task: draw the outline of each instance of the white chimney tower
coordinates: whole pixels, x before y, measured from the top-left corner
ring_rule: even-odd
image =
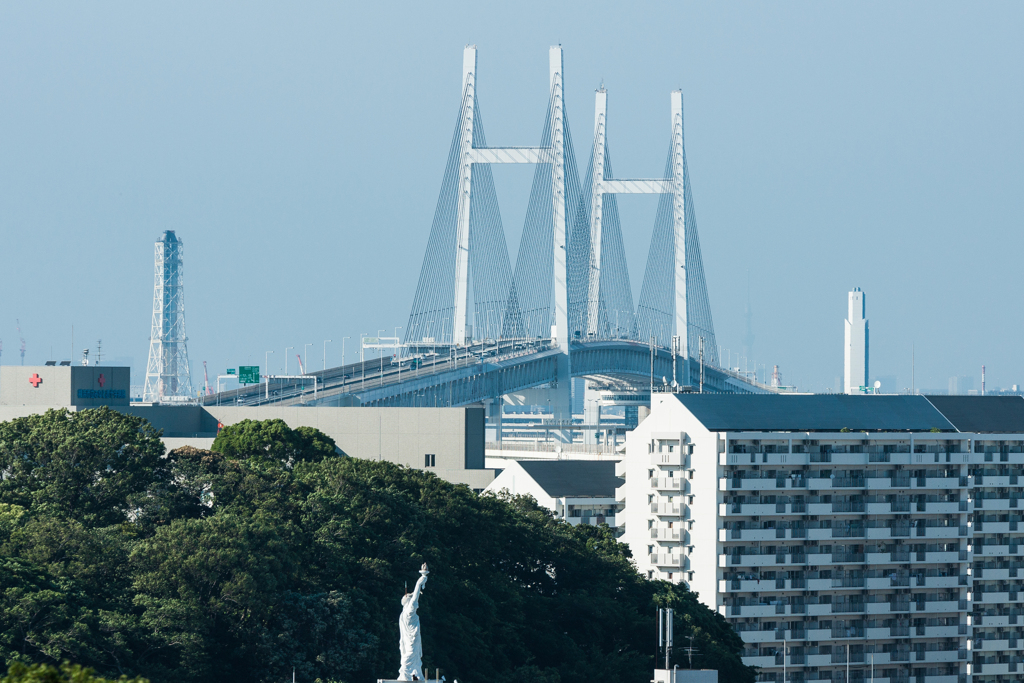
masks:
[[[860,387],[868,387],[869,364],[868,360],[869,350],[868,321],[865,316],[865,301],[864,294],[859,287],[855,287],[848,295],[848,316],[845,322],[845,343],[844,352],[845,370],[844,374],[845,390],[847,394],[860,393]]]

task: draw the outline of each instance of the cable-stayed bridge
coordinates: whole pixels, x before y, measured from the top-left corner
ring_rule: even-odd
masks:
[[[661,178],[615,179],[608,140],[608,93],[602,88],[596,92],[592,152],[581,182],[563,96],[564,79],[562,47],[549,50],[549,98],[537,147],[488,147],[477,94],[477,49],[471,45],[464,50],[462,99],[425,255],[400,354],[314,373],[317,394],[308,380],[286,378],[205,398],[206,402],[368,405],[464,405],[543,385],[554,420],[571,421],[572,377],[606,378],[648,390],[667,384],[719,392],[760,392],[772,389],[720,366],[698,235],[684,142],[682,92],[671,92],[667,160]],[[634,307],[616,198],[620,194],[657,194],[660,198],[639,300]],[[490,165],[511,163],[536,165],[524,227],[514,267],[509,255]]]

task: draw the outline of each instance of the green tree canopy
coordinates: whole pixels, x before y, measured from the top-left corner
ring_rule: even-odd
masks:
[[[282,421],[244,422],[222,430],[211,452],[182,447],[161,459],[158,436],[143,422],[109,411],[54,412],[0,425],[0,453],[17,481],[0,489],[0,655],[9,662],[58,664],[66,659],[91,667],[104,676],[143,676],[155,682],[286,681],[294,668],[298,680],[368,682],[397,673],[400,597],[424,560],[432,570],[421,604],[425,667],[466,683],[523,680],[571,683],[600,678],[632,683],[647,683],[654,665],[655,608],[669,605],[677,611],[677,638],[694,635],[705,665],[719,668],[722,683],[753,681],[752,671],[740,663],[741,641],[724,620],[681,587],[640,577],[627,552],[606,527],[572,526],[556,520],[530,498],[481,496],[429,474],[388,463],[338,457],[331,439],[311,429],[290,430]],[[81,475],[68,463],[80,454],[93,477]],[[118,486],[100,486],[95,477],[121,478]],[[35,468],[41,469],[41,484],[30,481]]]

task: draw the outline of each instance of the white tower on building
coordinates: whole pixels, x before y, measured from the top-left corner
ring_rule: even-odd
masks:
[[[845,364],[844,379],[845,393],[850,394],[858,393],[861,387],[868,387],[869,361],[869,342],[868,321],[865,316],[865,301],[864,294],[859,287],[855,287],[848,295],[848,316],[845,322],[845,335],[844,358]]]
[[[187,351],[184,315],[183,268],[183,244],[173,230],[167,230],[161,239],[155,243],[155,271],[154,294],[151,340],[143,397],[145,402],[174,402],[187,401],[193,398]]]

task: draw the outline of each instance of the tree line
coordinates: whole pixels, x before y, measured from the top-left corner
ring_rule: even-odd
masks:
[[[331,439],[313,428],[292,429],[280,420],[242,422],[223,429],[208,452],[185,446],[166,454],[158,431],[141,418],[105,409],[76,411],[56,410],[0,424],[0,656],[11,668],[5,681],[66,681],[126,677],[144,677],[154,682],[268,681],[331,681],[365,683],[397,675],[400,598],[423,561],[431,566],[431,579],[420,603],[425,669],[465,683],[574,683],[597,679],[648,683],[655,662],[657,606],[675,608],[677,642],[693,634],[700,667],[719,669],[722,683],[750,683],[755,672],[741,663],[742,641],[721,616],[703,606],[684,588],[638,576],[626,547],[605,527],[566,525],[527,497],[480,496],[428,473],[388,463],[339,457]]]

